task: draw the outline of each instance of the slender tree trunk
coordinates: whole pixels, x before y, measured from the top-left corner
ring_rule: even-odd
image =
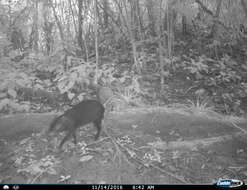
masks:
[[[216,12],[214,16],[214,21],[211,31],[211,35],[214,39],[215,35],[217,35],[217,31],[218,29],[216,20],[218,20],[220,14],[220,10],[222,2],[222,0],[217,0],[218,2]]]
[[[151,36],[156,36],[155,27],[154,11],[154,4],[153,0],[146,0],[146,5],[148,17],[148,29],[150,32]]]
[[[64,38],[63,29],[60,21],[56,13],[55,7],[54,6],[52,0],[50,0],[50,4],[52,8],[54,17],[55,17],[55,20],[59,30],[60,37],[62,42],[64,43]]]
[[[97,0],[94,0],[94,13],[95,17],[94,24],[95,42],[95,46],[96,62],[96,70],[95,79],[95,83],[98,84],[98,68],[99,60],[98,45],[98,11],[97,4]]]
[[[9,0],[8,3],[8,12],[9,24],[9,28],[11,32],[12,19],[11,12],[12,12],[11,7],[11,0]]]
[[[247,2],[245,0],[241,0],[241,4],[243,8],[245,15],[246,19],[247,17]]]
[[[161,80],[160,82],[161,92],[165,91],[164,90],[164,74],[163,76],[164,70],[164,63],[162,47],[162,6],[161,8],[162,4],[162,0],[159,0],[159,9],[158,20],[158,24],[157,28],[159,39],[158,45],[159,51],[159,55],[160,71],[160,80]],[[168,2],[167,4],[166,13],[168,10]]]
[[[182,17],[182,34],[185,36],[187,33],[187,26],[186,17],[184,14]]]
[[[82,55],[83,49],[82,33],[82,24],[83,20],[82,15],[82,0],[78,0],[78,46],[79,46],[81,50],[79,54],[79,56]]]
[[[44,1],[43,4],[43,9],[42,7],[43,15],[42,13],[44,22],[43,24],[44,40],[45,40],[46,54],[48,55],[50,54],[53,48],[53,44],[54,40],[53,39],[52,32],[54,25],[55,24],[51,21],[49,21],[50,11],[48,2]]]
[[[143,27],[143,23],[141,14],[140,1],[138,0],[136,0],[136,15],[138,24],[138,28],[141,41],[142,40],[144,39],[143,31],[144,31]]]
[[[38,1],[36,1],[35,4],[35,9],[34,24],[34,48],[35,52],[38,52],[38,48],[39,50],[38,45],[39,36],[38,31]]]
[[[71,0],[67,1],[69,2],[69,8],[71,12],[73,22],[74,26],[75,33],[77,34],[78,29],[77,31],[77,25],[76,24],[74,11],[72,7],[72,5]]]
[[[109,4],[108,0],[103,0],[103,11],[104,23],[104,27],[107,28],[108,28],[108,18],[109,18],[108,14],[108,10]]]
[[[170,59],[172,55],[173,44],[174,38],[174,19],[173,21],[174,17],[174,10],[173,10],[170,8],[169,7],[169,0],[168,0],[167,5],[167,7],[170,9],[166,10],[168,11],[167,24],[167,29],[168,29],[167,31],[168,35],[167,42],[168,58]]]
[[[141,70],[138,63],[137,58],[137,53],[135,40],[133,31],[132,27],[133,27],[129,21],[129,19],[125,19],[121,11],[121,8],[119,4],[118,3],[119,9],[121,14],[120,15],[127,29],[129,36],[129,37],[131,44],[133,53],[133,57],[134,61],[133,68],[133,70],[135,66],[137,71],[140,75]],[[126,1],[123,1],[124,5],[124,7],[123,5],[126,15],[128,14],[127,8]]]

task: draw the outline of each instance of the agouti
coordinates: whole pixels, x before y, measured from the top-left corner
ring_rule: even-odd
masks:
[[[49,133],[53,131],[57,132],[64,131],[69,131],[61,142],[59,146],[59,149],[61,149],[63,145],[67,140],[73,136],[75,145],[77,143],[76,136],[76,129],[87,124],[92,122],[97,129],[97,133],[95,136],[95,141],[99,138],[102,126],[102,121],[104,117],[104,111],[105,111],[104,107],[99,101],[95,100],[84,100],[78,104],[74,106],[63,114],[58,117],[55,118],[50,125],[48,132]]]

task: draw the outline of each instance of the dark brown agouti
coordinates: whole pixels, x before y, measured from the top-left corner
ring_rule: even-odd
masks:
[[[49,133],[53,131],[59,132],[62,131],[69,131],[61,142],[59,146],[59,149],[61,149],[63,145],[67,140],[73,136],[75,145],[77,143],[76,136],[76,129],[87,124],[92,122],[97,129],[97,133],[95,137],[96,141],[100,135],[101,130],[102,126],[102,121],[104,116],[104,112],[105,110],[103,106],[99,101],[93,100],[84,100],[70,109],[60,116],[54,119],[50,125],[48,132]]]

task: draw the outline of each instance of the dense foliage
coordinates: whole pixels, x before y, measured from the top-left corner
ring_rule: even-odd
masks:
[[[113,1],[109,0],[81,0],[57,1],[49,0],[41,1],[14,0],[0,3],[1,20],[0,27],[0,74],[0,109],[2,113],[30,111],[45,111],[56,108],[60,108],[65,104],[72,104],[77,101],[96,95],[95,84],[110,87],[114,93],[130,104],[137,105],[144,104],[159,105],[176,103],[205,102],[219,112],[235,114],[246,114],[247,108],[247,2],[243,0],[162,0],[158,1],[154,0]]]

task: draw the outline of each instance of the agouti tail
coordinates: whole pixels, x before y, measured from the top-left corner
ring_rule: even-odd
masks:
[[[49,133],[53,131],[59,132],[60,131],[68,131],[64,138],[61,142],[58,148],[62,148],[63,144],[70,138],[73,136],[75,145],[77,143],[76,136],[76,129],[87,124],[92,122],[97,129],[97,133],[95,137],[95,141],[99,138],[102,126],[101,124],[104,116],[104,112],[105,110],[103,106],[99,101],[93,100],[84,100],[70,109],[60,116],[54,119],[50,125],[48,132]]]

